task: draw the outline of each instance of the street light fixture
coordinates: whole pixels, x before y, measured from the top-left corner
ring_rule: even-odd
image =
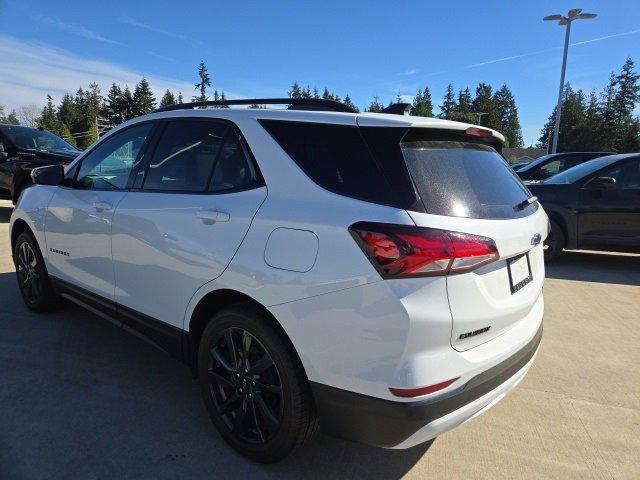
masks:
[[[547,16],[542,19],[545,21],[556,21],[557,19],[559,25],[566,26],[564,48],[563,58],[557,108],[554,128],[552,148],[552,153],[556,153],[557,147],[560,123],[564,85],[570,34],[571,24],[574,20],[585,19],[593,19],[598,15],[591,13],[582,13],[582,9],[571,9],[566,16],[558,14]]]

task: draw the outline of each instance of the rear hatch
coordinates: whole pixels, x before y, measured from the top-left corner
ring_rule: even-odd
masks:
[[[509,167],[501,155],[490,145],[481,141],[475,142],[467,138],[439,140],[432,134],[422,134],[419,129],[413,129],[403,138],[402,151],[407,167],[427,213],[408,211],[417,226],[433,228],[482,236],[494,240],[499,255],[497,260],[465,273],[447,275],[447,292],[453,320],[451,343],[456,350],[466,350],[495,338],[531,314],[540,296],[544,277],[543,242],[547,232],[547,216],[537,202],[531,200],[531,194]]]

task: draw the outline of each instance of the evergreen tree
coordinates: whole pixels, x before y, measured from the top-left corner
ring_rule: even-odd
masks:
[[[155,109],[156,101],[150,88],[148,81],[143,77],[134,89],[133,100],[134,116],[138,116],[147,114],[151,112]]]
[[[378,113],[382,111],[384,108],[383,104],[379,101],[379,97],[378,96],[374,96],[374,98],[370,105],[366,111]]]
[[[498,130],[500,126],[497,112],[495,106],[494,98],[492,92],[492,86],[482,82],[477,85],[475,97],[472,102],[473,114],[483,113],[478,124],[484,126]]]
[[[123,94],[120,86],[115,83],[113,83],[108,92],[102,108],[102,116],[112,125],[117,125],[123,122],[125,117],[123,110]]]
[[[124,121],[134,118],[136,116],[135,111],[135,106],[133,96],[128,86],[126,86],[122,93],[122,104],[121,109]]]
[[[560,123],[561,127],[559,132],[557,152],[574,151],[579,151],[584,150],[582,146],[578,144],[578,125],[584,124],[586,111],[585,98],[584,94],[581,90],[575,91],[571,88],[569,84],[566,84],[564,90],[561,116]],[[556,108],[554,108],[547,122],[543,128],[539,141],[539,146],[544,146],[548,143],[548,149],[552,152],[553,133],[555,124]]]
[[[223,90],[220,95],[219,100],[224,101],[226,101],[227,100],[225,94]],[[227,108],[228,110],[229,106],[227,105],[222,105],[218,108]]]
[[[456,112],[464,114],[471,114],[473,109],[471,93],[468,87],[464,90],[460,90],[458,94],[458,100],[457,105]]]
[[[70,133],[72,128],[76,123],[76,116],[77,118],[76,108],[73,97],[67,93],[63,97],[57,111],[57,118],[63,132],[66,128]]]
[[[176,99],[174,95],[171,91],[167,89],[164,94],[162,98],[159,106],[161,107],[165,107],[170,106],[176,104]]]
[[[455,96],[452,84],[448,84],[446,92],[443,101],[442,105],[439,107],[441,112],[439,116],[440,118],[449,119],[456,110],[456,103]]]
[[[309,85],[308,85],[302,90],[301,94],[301,98],[307,99],[311,99],[312,97],[311,91]]]
[[[350,94],[347,94],[344,99],[343,102],[345,105],[351,108],[357,112],[359,112],[359,110],[357,106],[353,103],[349,95]]]
[[[183,97],[181,92],[179,92],[178,95],[177,100],[177,104],[182,104],[183,102]]]
[[[59,123],[56,114],[56,110],[53,101],[53,99],[50,94],[47,94],[47,103],[43,109],[41,114],[38,120],[38,128],[46,129],[55,133],[60,134],[61,132]]]
[[[294,83],[288,93],[289,98],[302,98],[302,90],[297,82],[294,82]]]
[[[18,118],[17,113],[15,109],[14,108],[4,120],[3,123],[15,125],[19,125],[20,123],[19,119]]]
[[[426,86],[424,90],[419,89],[413,101],[411,111],[411,115],[418,116],[429,117],[433,117],[433,108],[431,96],[429,89]]]
[[[206,89],[212,85],[211,79],[204,61],[200,61],[198,68],[198,76],[200,81],[195,85],[195,89],[200,93],[192,98],[194,102],[201,101],[207,101],[208,97],[206,93]]]
[[[499,124],[497,130],[501,132],[505,137],[510,148],[521,148],[523,145],[522,134],[515,99],[510,89],[505,84],[494,94],[494,102],[496,110],[497,119]]]
[[[314,86],[313,93],[313,98],[315,99],[319,99],[320,97],[318,89]]]

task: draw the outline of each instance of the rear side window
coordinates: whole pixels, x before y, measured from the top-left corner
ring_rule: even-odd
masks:
[[[191,121],[186,120],[170,122],[165,128],[149,165],[143,188],[150,190],[179,191],[202,191],[206,190],[212,170],[220,152],[228,126],[222,123],[207,121]]]
[[[396,202],[392,191],[383,174],[376,163],[356,126],[351,126],[271,120],[260,120],[261,124],[305,173],[310,178],[321,187],[336,193],[376,203],[394,205]]]
[[[487,145],[456,141],[414,141],[401,144],[403,155],[420,196],[428,213],[447,216],[492,219],[507,219],[523,217],[532,214],[537,208],[537,203],[529,204],[525,201],[531,196],[526,187],[507,165],[503,157],[495,150]]]

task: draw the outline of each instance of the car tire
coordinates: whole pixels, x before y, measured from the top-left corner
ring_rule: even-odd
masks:
[[[260,463],[271,463],[279,461],[311,439],[318,430],[319,424],[311,389],[302,364],[291,344],[272,319],[258,309],[242,306],[234,306],[217,313],[209,322],[202,335],[198,352],[198,376],[204,402],[214,425],[224,439],[243,456]]]
[[[18,236],[14,250],[14,263],[19,287],[24,303],[28,308],[37,313],[49,312],[60,308],[63,304],[62,300],[54,289],[36,239],[28,230]]]
[[[545,261],[550,262],[555,260],[560,257],[565,246],[565,236],[562,229],[557,222],[550,220],[550,231],[544,243],[544,255]]]

